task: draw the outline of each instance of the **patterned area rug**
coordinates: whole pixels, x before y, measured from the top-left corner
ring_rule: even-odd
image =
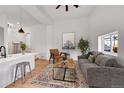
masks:
[[[53,68],[53,64],[49,64],[40,75],[39,75],[31,82],[34,84],[40,84],[42,88],[84,88],[88,87],[88,86],[85,80],[82,75],[80,69],[79,71],[79,67],[77,64],[76,69],[76,78],[75,82],[69,82],[65,81],[53,80],[53,70],[52,72]]]

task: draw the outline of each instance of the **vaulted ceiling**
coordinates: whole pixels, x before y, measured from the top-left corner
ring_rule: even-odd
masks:
[[[65,6],[63,5],[61,6],[57,9],[56,10],[57,5],[48,5],[46,6],[39,6],[40,11],[41,10],[44,9],[44,12],[45,10],[48,15],[49,13],[49,15],[52,19],[56,21],[57,20],[64,20],[76,18],[82,17],[86,17],[90,15],[94,9],[96,7],[94,6],[85,6],[79,5],[78,9],[77,7],[76,9],[73,5],[69,5],[68,7],[69,11],[65,11]]]
[[[0,15],[3,14],[7,15],[8,20],[13,22],[17,22],[20,21],[24,24],[22,25],[29,26],[40,24],[49,24],[55,21],[64,20],[72,19],[77,18],[90,16],[95,8],[95,6],[89,6],[79,5],[79,7],[77,8],[73,7],[73,5],[69,5],[69,10],[67,13],[65,10],[65,6],[62,5],[59,9],[56,9],[56,6],[58,5],[29,5],[19,6],[15,5],[17,6],[10,5],[12,6],[8,5],[10,6],[6,5],[8,6],[0,6]]]
[[[9,23],[10,22],[11,22],[15,24],[15,23],[19,22],[23,24],[25,26],[30,26],[35,25],[41,23],[38,21],[31,15],[19,6],[7,5],[3,6],[5,5],[1,6],[0,7],[0,15],[6,15]]]

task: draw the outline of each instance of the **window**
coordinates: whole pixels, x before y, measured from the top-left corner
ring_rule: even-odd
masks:
[[[32,47],[29,45],[31,45],[30,42],[31,44],[30,39],[30,33],[26,33],[25,36],[25,42],[28,48]]]
[[[111,37],[112,36],[108,35],[103,37],[104,41],[104,51],[109,52],[111,52]]]
[[[118,32],[116,31],[117,32],[113,32],[108,34],[102,35],[98,37],[98,51],[108,54],[112,55],[117,56],[118,50]]]

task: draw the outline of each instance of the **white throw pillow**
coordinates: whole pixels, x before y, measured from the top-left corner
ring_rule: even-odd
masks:
[[[90,55],[88,58],[88,59],[90,62],[94,62],[95,58],[95,56],[94,55]]]

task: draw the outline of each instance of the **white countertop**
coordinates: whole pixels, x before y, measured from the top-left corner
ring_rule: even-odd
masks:
[[[15,54],[7,55],[7,57],[5,58],[0,58],[0,63],[2,63],[14,60],[19,58],[28,56],[33,55],[37,55],[37,53],[25,53],[24,55],[20,53],[19,54]]]
[[[7,55],[7,57],[5,58],[0,58],[0,88],[3,87],[5,87],[13,82],[14,82],[15,72],[16,64],[21,62],[26,61],[30,62],[31,69],[32,71],[35,67],[35,55],[37,55],[37,53],[25,53],[24,55],[20,53],[21,54],[15,54]],[[27,67],[27,72],[29,70]]]

